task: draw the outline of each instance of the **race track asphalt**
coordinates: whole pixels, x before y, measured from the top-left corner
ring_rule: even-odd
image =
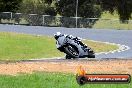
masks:
[[[132,44],[132,30],[116,30],[108,29],[110,30],[106,29],[97,29],[81,28],[71,28],[55,27],[50,27],[34,26],[30,26],[14,25],[10,25],[4,24],[6,25],[0,24],[0,31],[3,32],[11,32],[24,33],[28,34],[43,35],[48,35],[53,36],[53,34],[59,31],[59,32],[67,34],[72,34],[70,35],[76,36],[87,39],[99,41],[106,42],[115,43],[128,46],[130,47],[130,49],[122,52],[118,52],[106,54],[101,54],[96,56],[96,58],[128,58],[128,59],[132,57],[132,48],[131,50]]]

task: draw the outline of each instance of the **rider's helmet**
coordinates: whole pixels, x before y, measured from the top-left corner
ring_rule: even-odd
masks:
[[[54,38],[57,40],[62,34],[60,32],[56,32],[56,34],[54,34]]]

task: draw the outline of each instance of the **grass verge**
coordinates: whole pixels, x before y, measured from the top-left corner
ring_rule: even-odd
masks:
[[[55,39],[53,37],[43,36],[39,36],[23,34],[14,33],[4,32],[0,32],[0,47],[1,45],[0,52],[0,60],[15,60],[19,59],[20,60],[36,58],[45,58],[54,57],[63,56],[64,54],[60,52],[56,49],[55,43]],[[114,45],[104,44],[105,43],[94,42],[86,40],[87,41],[84,41],[86,44],[95,50],[95,52],[103,52],[118,49],[118,47]]]
[[[81,86],[77,84],[76,80],[75,75],[71,74],[58,73],[54,73],[40,72],[36,72],[32,74],[20,74],[16,76],[14,76],[0,75],[0,87],[3,88],[130,88],[132,84],[132,82],[129,84],[88,84]]]

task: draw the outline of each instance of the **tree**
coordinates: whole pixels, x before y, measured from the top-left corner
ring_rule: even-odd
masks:
[[[21,5],[22,0],[0,0],[0,12],[15,12],[19,9],[20,3]],[[10,14],[5,14],[7,15],[3,14],[0,14],[0,22],[1,24],[1,19],[8,19],[9,21],[10,17]]]
[[[101,15],[101,10],[100,6],[96,3],[96,0],[78,0],[78,10],[77,14],[78,12],[78,17],[89,18],[99,18]],[[56,9],[59,14],[66,17],[72,17],[76,17],[76,0],[61,0],[57,2],[56,5]],[[93,25],[97,20],[96,20],[81,19],[80,18],[78,22],[79,22],[81,23],[77,23],[81,25],[77,27],[83,26],[84,28],[84,23],[86,23],[85,27],[92,27]],[[69,23],[67,23],[71,20],[67,18],[67,19],[62,20],[63,23],[69,25],[75,25],[75,18],[74,21],[73,20]],[[69,21],[65,21],[67,20],[68,20]]]
[[[132,0],[78,0],[79,5],[78,8],[78,16],[87,18],[88,16],[88,18],[95,17],[99,18],[101,14],[101,12],[108,11],[109,11],[112,15],[114,11],[117,11],[119,15],[119,19],[122,21],[120,22],[127,23],[127,21],[125,21],[130,19],[132,15],[131,16],[132,12]],[[61,0],[56,4],[58,13],[62,15],[62,16],[66,16],[70,17],[71,16],[75,16],[75,12],[76,0]]]
[[[23,1],[21,0],[0,0],[0,12],[14,12],[18,10],[21,2]]]
[[[112,13],[116,10],[118,12],[120,20],[122,21],[120,22],[126,23],[124,22],[128,22],[124,20],[129,20],[131,18],[132,10],[132,0],[101,0],[101,6],[104,12],[105,11],[110,11],[108,12]]]
[[[50,6],[52,5],[49,4],[52,4],[47,2],[46,4],[45,0],[38,0],[35,2],[32,0],[26,0],[26,2],[23,2],[20,7],[20,12],[28,14],[34,14],[45,15],[43,14],[50,15],[56,15],[56,12],[54,8]]]
[[[101,11],[100,6],[96,4],[96,0],[78,0],[78,17],[83,17],[87,18],[96,17],[100,17],[101,13]],[[76,0],[62,0],[58,1],[58,3],[56,3],[57,10],[60,15],[70,17],[75,17],[76,15]]]
[[[44,25],[43,20],[44,19],[42,15],[50,15],[55,16],[56,15],[56,11],[55,10],[51,5],[51,3],[50,3],[45,0],[26,0],[26,1],[21,3],[20,9],[19,12],[22,13],[26,14],[27,15],[23,15],[22,19],[23,17],[29,24],[30,25]]]

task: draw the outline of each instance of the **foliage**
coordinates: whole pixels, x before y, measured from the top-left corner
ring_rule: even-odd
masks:
[[[54,8],[50,6],[50,4],[45,2],[45,0],[39,0],[35,2],[36,1],[30,0],[26,0],[26,1],[22,3],[20,8],[20,12],[25,13],[31,14],[35,14],[44,15],[44,14],[49,15],[56,15],[55,9]]]
[[[123,23],[127,21],[123,21],[125,20],[129,20],[131,17],[132,11],[131,7],[132,9],[132,0],[78,0],[78,16],[83,17],[87,17],[91,18],[92,17],[96,17],[96,18],[100,17],[101,12],[105,11],[109,11],[112,15],[115,10],[118,12],[120,20],[123,22]],[[57,10],[59,13],[60,14],[64,16],[75,16],[76,0],[61,0],[55,5],[57,6]]]
[[[101,0],[101,6],[104,12],[105,11],[110,11],[108,12],[113,13],[115,9],[117,12],[118,12],[120,20],[124,23],[127,22],[123,20],[129,20],[131,18],[132,10],[132,0]]]
[[[36,26],[40,25],[43,25],[42,20],[43,20],[43,16],[41,15],[50,15],[55,16],[56,15],[56,11],[55,11],[54,7],[51,6],[51,3],[49,3],[45,0],[23,0],[23,2],[22,2],[20,7],[19,12],[27,14],[28,14],[30,15],[25,15],[24,19],[28,21],[30,25],[35,25],[33,26],[38,25]]]
[[[50,15],[54,16],[58,14],[57,13],[62,16],[69,17],[75,17],[76,15],[76,2],[77,0],[0,0],[0,12],[20,12],[28,14],[38,14],[42,15],[43,14]],[[128,21],[125,21],[131,19],[132,15],[132,0],[78,0],[78,13],[78,17],[91,18],[100,18],[102,12],[109,11],[112,15],[114,11],[118,11],[117,12],[122,23],[128,23]],[[97,20],[87,22],[90,23],[85,25],[88,25],[90,27],[92,27],[95,23]],[[70,24],[70,22],[67,24],[67,21],[63,20],[60,21],[63,21],[64,25],[68,25]],[[75,19],[74,22],[72,23],[75,23]]]
[[[77,10],[78,10],[77,15],[78,17],[91,18],[95,18],[93,17],[99,18],[101,15],[101,9],[99,5],[97,5],[95,0],[78,0],[78,6]],[[76,7],[77,3],[76,0],[61,0],[56,3],[56,8],[58,13],[63,16],[72,17],[76,17]],[[88,20],[87,24],[85,24],[89,27],[92,27],[97,20]],[[68,23],[67,21],[63,20],[62,20],[65,26],[66,23],[67,25]],[[70,25],[72,24],[70,23],[68,24]],[[74,22],[75,24],[75,19]],[[78,27],[80,27],[79,25]]]
[[[100,17],[101,13],[101,11],[100,6],[97,5],[95,1],[96,0],[78,0],[78,17],[84,17],[89,18],[96,17]],[[56,5],[58,13],[62,15],[62,16],[75,17],[76,15],[76,0],[61,0],[57,2]]]
[[[20,3],[23,1],[21,0],[0,0],[0,12],[13,12],[19,9]]]

